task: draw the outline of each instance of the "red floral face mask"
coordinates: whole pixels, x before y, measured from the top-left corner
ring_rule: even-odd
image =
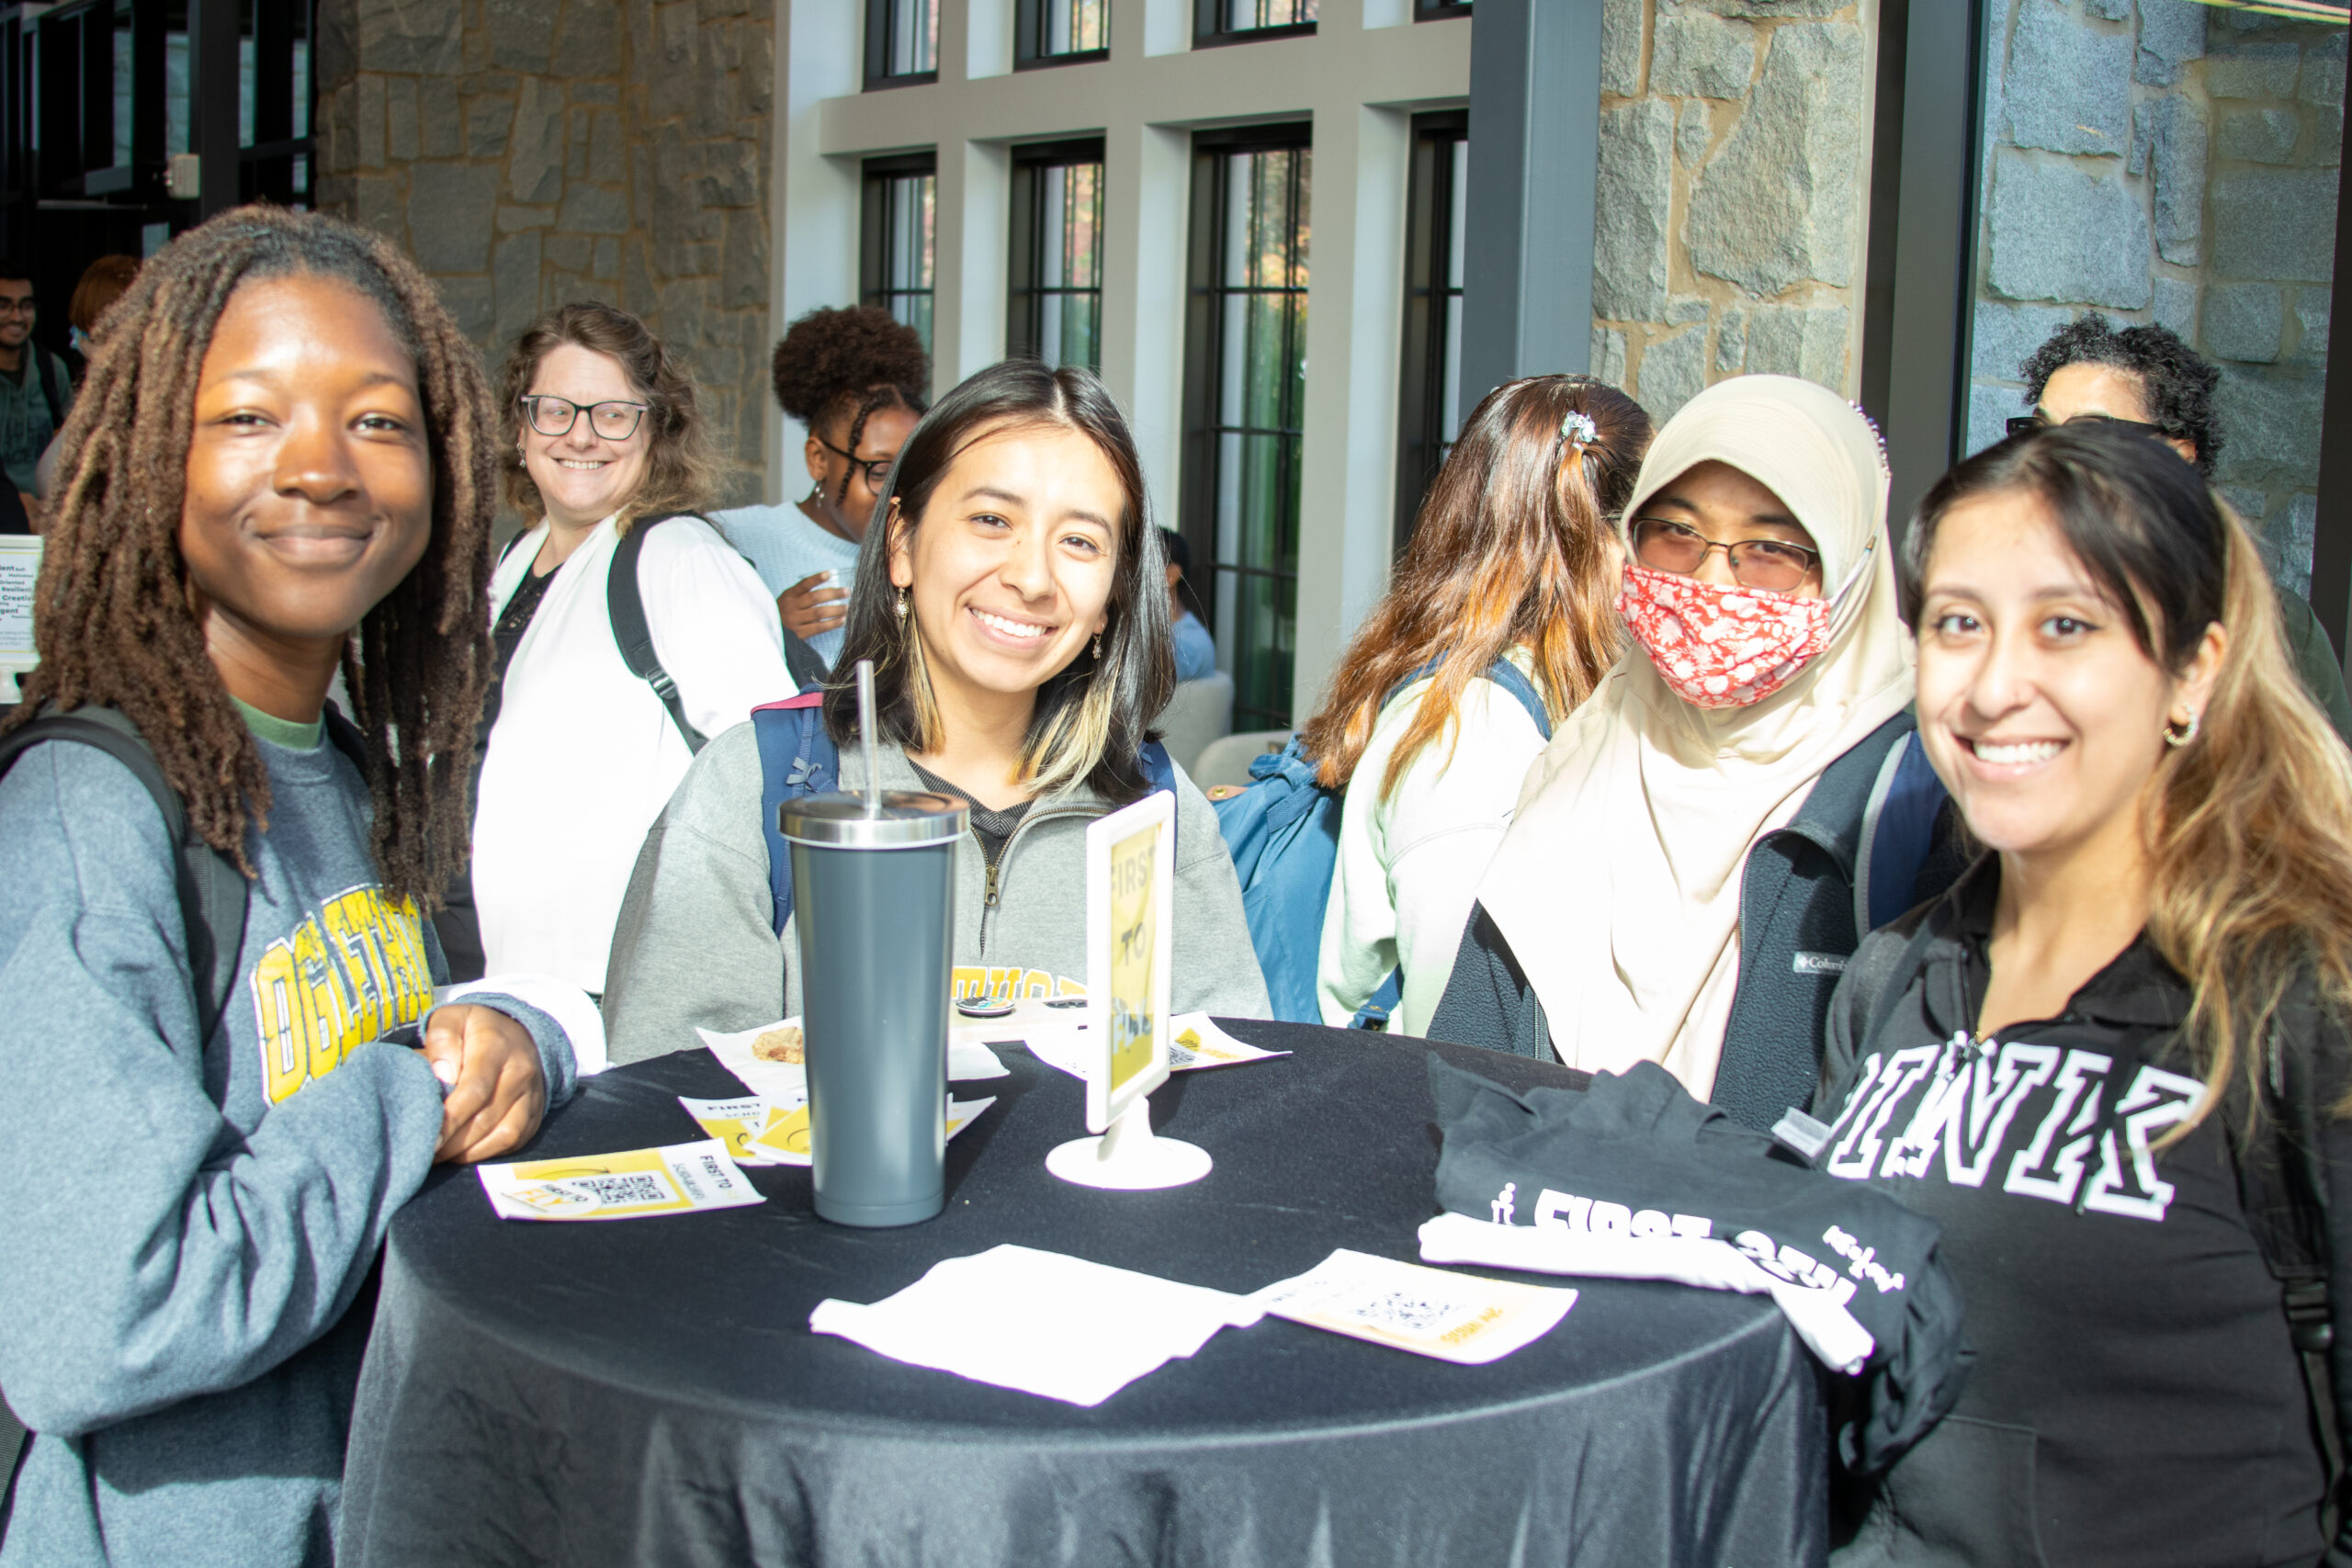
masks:
[[[1628,562],[1616,606],[1664,679],[1686,702],[1707,708],[1751,705],[1781,689],[1827,645],[1831,601],[1710,584],[1693,577],[1658,571]]]

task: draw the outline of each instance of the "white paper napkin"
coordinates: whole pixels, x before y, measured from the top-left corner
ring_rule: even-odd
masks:
[[[1171,1359],[1192,1357],[1223,1326],[1247,1327],[1262,1314],[1250,1299],[1008,1243],[978,1255],[942,1261],[909,1288],[870,1305],[827,1299],[810,1315],[811,1331],[839,1335],[896,1360],[1091,1407]]]

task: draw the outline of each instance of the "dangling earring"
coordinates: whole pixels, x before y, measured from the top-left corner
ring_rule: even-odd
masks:
[[[1098,632],[1094,637],[1092,642],[1092,657],[1095,661],[1099,662],[1102,657],[1102,634]]]
[[[902,587],[898,590],[898,595],[894,604],[896,617],[902,626],[909,617],[910,589]]]
[[[2168,722],[2165,728],[2165,738],[2168,746],[2176,749],[2185,746],[2196,738],[2201,722],[2201,716],[2193,709],[2184,727]]]

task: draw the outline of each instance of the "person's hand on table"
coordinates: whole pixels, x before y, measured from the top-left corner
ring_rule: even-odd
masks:
[[[507,1153],[527,1141],[537,1130],[548,1100],[537,1045],[524,1026],[503,1012],[485,1006],[458,1003],[436,1008],[428,1021],[422,1051],[435,1077],[447,1087],[443,1132],[434,1157],[439,1162],[474,1163]]]
[[[821,570],[799,581],[777,598],[777,606],[785,627],[804,640],[839,628],[845,624],[847,592],[831,585],[832,572]]]

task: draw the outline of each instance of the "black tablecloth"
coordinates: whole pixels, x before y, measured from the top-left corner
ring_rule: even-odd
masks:
[[[1435,1156],[1424,1043],[1298,1026],[1238,1023],[1233,1032],[1292,1057],[1177,1076],[1154,1097],[1155,1126],[1209,1149],[1216,1168],[1202,1183],[1164,1192],[1107,1193],[1060,1183],[1041,1168],[1047,1148],[1083,1131],[1081,1086],[1015,1048],[999,1050],[1012,1076],[957,1089],[998,1103],[948,1145],[948,1210],[927,1224],[873,1232],[817,1221],[805,1169],[753,1171],[764,1205],[684,1217],[567,1224],[497,1221],[470,1170],[440,1172],[393,1225],[354,1429],[340,1536],[344,1568],[393,1564],[1201,1565],[1770,1564],[1819,1562],[1825,1551],[1826,1433],[1814,1367],[1768,1301],[1657,1284],[1592,1280],[1566,1321],[1538,1343],[1487,1367],[1457,1367],[1273,1319],[1231,1330],[1088,1410],[895,1362],[806,1325],[821,1298],[873,1302],[910,1285],[937,1261],[1011,1241],[1239,1293],[1305,1270],[1340,1246],[1410,1260],[1432,1202]],[[602,1153],[701,1136],[673,1098],[741,1092],[706,1051],[605,1073],[543,1130],[531,1156]],[[1449,1045],[1443,1055],[1516,1087],[1569,1080],[1558,1066]]]

